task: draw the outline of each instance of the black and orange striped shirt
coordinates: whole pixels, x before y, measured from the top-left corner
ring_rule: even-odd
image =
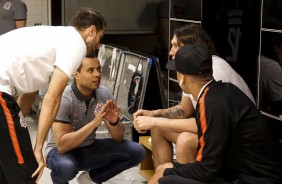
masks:
[[[223,83],[220,81],[213,81],[204,88],[198,100],[195,116],[198,129],[199,144],[195,163],[183,164],[176,163],[174,168],[165,170],[164,176],[173,173],[183,177],[204,182],[209,182],[213,181],[218,177],[224,178],[230,181],[238,179],[242,175],[251,176],[255,178],[266,178],[269,183],[277,183],[273,181],[282,181],[282,151],[278,143],[274,139],[260,112],[249,98],[235,86],[230,83]]]

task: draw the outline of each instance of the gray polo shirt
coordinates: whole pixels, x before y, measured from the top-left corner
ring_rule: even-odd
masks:
[[[19,0],[0,0],[0,35],[1,35],[12,30],[16,29],[16,26],[15,21],[20,20],[26,20],[27,16],[27,9],[26,5],[23,1]]]
[[[78,130],[88,123],[94,119],[96,115],[99,111],[102,106],[107,100],[114,99],[109,90],[105,87],[100,85],[98,89],[93,92],[93,95],[90,101],[87,101],[85,97],[81,94],[74,83],[68,85],[64,91],[62,98],[60,107],[58,113],[56,117],[55,122],[60,123],[71,124],[74,132]],[[47,146],[46,144],[45,155],[47,155],[52,148],[56,146],[55,140],[53,134],[52,129],[50,129],[46,140]],[[95,141],[96,131],[95,129],[89,136],[79,147],[86,146],[91,144]]]

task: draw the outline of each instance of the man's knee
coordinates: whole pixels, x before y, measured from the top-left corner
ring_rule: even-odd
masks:
[[[62,157],[61,159],[57,160],[53,160],[49,158],[47,163],[48,165],[48,167],[56,176],[61,177],[67,180],[68,181],[74,178],[78,172],[77,166],[76,163],[69,159],[64,158]]]
[[[188,150],[193,150],[197,149],[198,141],[198,136],[195,134],[187,132],[186,132],[179,134],[179,135],[177,139],[176,145],[178,150],[185,150],[190,149]]]
[[[57,174],[56,175],[62,178],[64,178],[65,181],[69,181],[73,179],[78,173],[78,171],[74,164],[70,163],[66,163],[66,161],[63,165],[59,166],[60,170],[57,170],[57,172],[53,170],[51,171]]]
[[[179,163],[193,162],[195,160],[197,149],[198,142],[198,138],[196,134],[188,133],[185,132],[180,134],[177,140],[176,147],[176,157]]]
[[[125,156],[125,157],[129,159],[129,161],[133,164],[137,164],[143,161],[145,157],[146,153],[145,148],[140,144],[136,142],[128,140],[124,140],[123,142],[117,144],[119,145],[117,151],[118,152]]]
[[[152,129],[151,128],[151,133],[152,141],[156,141],[154,142],[158,144],[160,140],[161,141],[164,141],[174,143],[176,139],[176,137],[178,136],[173,133],[169,131],[156,127]]]
[[[144,147],[140,144],[133,142],[132,141],[133,146],[132,144],[134,152],[133,154],[135,155],[135,161],[138,163],[142,162],[144,160],[146,153]]]
[[[151,129],[151,136],[157,138],[163,137],[164,131],[159,128],[155,127],[156,128]]]

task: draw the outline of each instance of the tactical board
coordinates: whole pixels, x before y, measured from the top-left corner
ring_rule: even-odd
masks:
[[[124,51],[121,60],[118,72],[118,75],[115,88],[114,89],[114,95],[116,95],[116,101],[117,105],[121,107],[120,114],[129,121],[133,121],[133,114],[137,109],[142,108],[144,98],[149,74],[152,63],[152,59],[139,54],[127,51]]]
[[[99,50],[98,55],[98,59],[100,62],[102,75],[101,84],[102,85],[108,88],[112,93],[114,96],[114,92],[115,84],[117,78],[117,74],[119,67],[120,62],[122,53],[127,48],[123,48],[111,45],[101,44]],[[116,96],[113,97],[116,98]]]

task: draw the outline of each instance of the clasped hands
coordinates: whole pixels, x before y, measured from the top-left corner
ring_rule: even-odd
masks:
[[[119,117],[120,107],[117,107],[116,103],[112,100],[107,100],[105,104],[102,106],[100,110],[97,114],[95,119],[98,118],[100,118],[101,122],[104,119],[110,122],[110,123],[114,123],[118,121]]]
[[[152,112],[147,110],[139,109],[141,110],[136,111],[133,115],[134,119],[133,124],[134,124],[134,128],[140,133],[145,133],[149,130],[151,130],[154,126],[154,117],[150,117],[153,116]]]

